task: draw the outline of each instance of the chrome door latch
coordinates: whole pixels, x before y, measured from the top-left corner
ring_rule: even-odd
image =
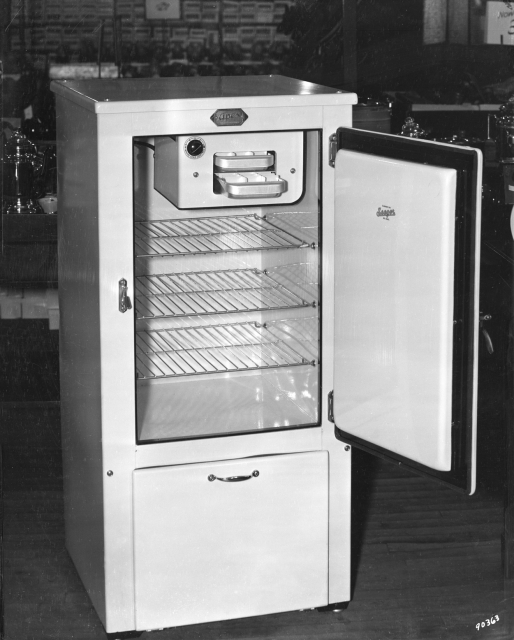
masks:
[[[124,314],[127,310],[132,308],[132,304],[129,296],[127,295],[128,287],[127,281],[123,278],[119,280],[119,311]]]

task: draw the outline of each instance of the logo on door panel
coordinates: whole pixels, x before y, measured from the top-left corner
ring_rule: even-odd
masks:
[[[381,217],[385,220],[388,221],[390,216],[391,217],[396,215],[396,214],[394,209],[386,205],[381,205],[383,206],[379,207],[376,213],[377,217]]]

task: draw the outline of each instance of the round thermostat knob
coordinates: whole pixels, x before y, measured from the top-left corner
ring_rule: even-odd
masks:
[[[202,138],[194,137],[196,138],[190,138],[186,141],[184,149],[187,156],[194,159],[201,157],[204,153],[206,148],[206,144]]]

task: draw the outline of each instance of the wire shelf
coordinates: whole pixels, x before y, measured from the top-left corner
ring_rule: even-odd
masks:
[[[269,222],[266,218],[252,215],[234,216],[139,222],[135,222],[135,241],[137,257],[175,256],[179,255],[232,252],[307,247],[312,245]]]
[[[136,314],[139,319],[163,317],[176,317],[194,315],[202,315],[296,308],[312,306],[316,306],[316,300],[307,301],[272,278],[267,272],[256,269],[230,270],[194,272],[145,276],[138,277],[136,284]]]
[[[284,212],[268,214],[267,218],[270,223],[275,224],[283,230],[298,234],[309,244],[317,244],[319,240],[319,215],[318,211],[288,211]]]
[[[210,325],[175,329],[142,331],[136,334],[136,367],[138,379],[150,379],[216,373],[221,373],[309,365],[314,367],[317,363],[317,359],[312,357],[308,344],[304,344],[288,334],[287,329],[276,329],[272,322],[268,325],[264,324],[246,322],[234,324]]]

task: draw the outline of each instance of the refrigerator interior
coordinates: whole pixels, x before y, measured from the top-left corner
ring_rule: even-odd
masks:
[[[320,358],[320,255],[319,131],[301,132],[302,166],[295,162],[294,181],[302,180],[299,199],[282,205],[280,197],[243,198],[221,195],[212,177],[199,177],[197,199],[208,207],[180,208],[162,195],[163,173],[159,168],[160,192],[154,187],[156,138],[136,138],[134,144],[135,355],[138,443],[314,425],[319,424]],[[237,149],[260,149],[259,133],[234,134]],[[287,148],[287,133],[298,149],[299,132],[279,132],[276,148]],[[273,158],[283,157],[272,148],[273,138],[268,132],[266,146]],[[212,139],[226,134],[209,134],[205,156],[209,155]],[[185,183],[183,201],[191,201],[190,184]],[[192,159],[191,168],[208,166],[204,157],[202,166]],[[281,168],[281,181],[288,179]]]

